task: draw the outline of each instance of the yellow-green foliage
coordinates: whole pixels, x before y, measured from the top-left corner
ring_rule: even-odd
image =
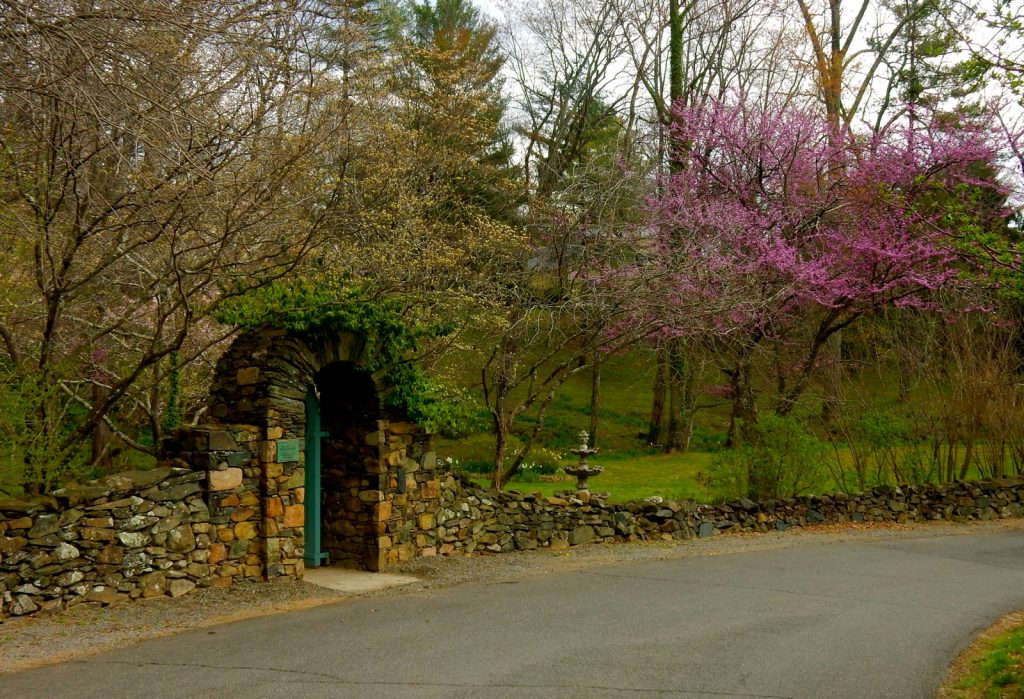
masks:
[[[58,386],[40,379],[38,374],[7,371],[0,379],[0,495],[16,496],[28,491],[44,492],[61,484],[64,480],[84,474],[90,463],[81,444],[65,445],[64,441],[69,430],[74,429],[76,408],[72,398]]]

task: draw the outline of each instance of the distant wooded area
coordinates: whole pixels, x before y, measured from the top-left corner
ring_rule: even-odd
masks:
[[[614,453],[715,453],[700,475],[710,493],[772,497],[821,489],[1024,473],[1021,179],[1024,160],[1024,27],[1018,6],[996,0],[507,0],[482,10],[470,0],[92,1],[21,0],[0,5],[0,494],[40,493],[63,482],[151,464],[170,430],[203,420],[212,367],[238,329],[268,324],[303,332],[350,330],[377,334],[400,365],[392,404],[456,443],[485,444],[488,480],[500,488],[586,428]],[[601,426],[610,396],[644,408],[613,431]]]

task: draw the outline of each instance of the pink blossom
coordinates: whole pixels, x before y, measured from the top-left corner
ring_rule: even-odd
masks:
[[[937,193],[956,204],[957,185],[994,186],[971,175],[972,164],[993,161],[996,153],[990,131],[969,119],[918,121],[914,130],[896,129],[867,138],[849,132],[833,133],[820,115],[795,109],[759,110],[739,101],[713,101],[701,106],[679,109],[670,133],[674,142],[687,144],[679,170],[663,181],[663,194],[649,203],[650,224],[656,239],[650,247],[664,268],[679,270],[664,274],[656,293],[670,300],[676,292],[688,301],[727,292],[735,296],[729,311],[711,319],[711,332],[724,332],[739,326],[765,333],[812,308],[823,308],[850,318],[888,305],[926,307],[933,292],[957,281],[961,262],[950,253]]]

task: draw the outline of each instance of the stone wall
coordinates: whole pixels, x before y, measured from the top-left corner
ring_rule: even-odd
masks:
[[[211,392],[210,414],[213,424],[182,429],[165,443],[166,459],[153,471],[120,474],[28,502],[0,501],[0,617],[83,603],[103,604],[162,595],[180,596],[197,586],[222,586],[281,577],[302,578],[307,551],[304,526],[312,509],[306,499],[306,405],[319,411],[321,422],[321,549],[334,565],[380,570],[415,557],[572,546],[592,541],[687,538],[731,531],[768,531],[823,522],[868,521],[980,520],[1022,516],[1024,482],[1020,479],[930,487],[881,488],[856,496],[817,497],[756,503],[745,500],[714,506],[668,501],[608,505],[599,498],[553,497],[483,490],[457,475],[438,468],[429,433],[386,407],[387,379],[367,369],[376,366],[373,340],[349,334],[323,339],[266,328],[240,335],[220,360]]]
[[[861,494],[822,496],[755,502],[742,499],[716,506],[657,499],[609,505],[596,498],[585,504],[568,493],[565,497],[544,497],[516,492],[485,491],[450,473],[444,477],[436,530],[426,534],[437,540],[441,555],[485,551],[494,553],[548,546],[570,546],[593,541],[618,540],[677,540],[710,536],[718,533],[783,531],[791,527],[840,522],[898,523],[934,521],[983,521],[1024,516],[1024,478],[961,483],[945,486],[905,486],[898,488],[883,486]]]
[[[209,584],[221,586],[244,580],[262,580],[281,575],[301,577],[302,531],[304,517],[302,472],[300,468],[289,469],[273,460],[274,449],[262,438],[264,431],[252,426],[200,426],[180,431],[164,444],[169,464],[200,473],[211,529]]]
[[[152,471],[127,472],[24,501],[0,500],[0,618],[88,603],[104,604],[162,595],[181,596],[197,586],[229,586],[236,582],[265,580],[281,576],[302,578],[305,516],[302,453],[298,462],[282,464],[274,460],[275,440],[261,439],[264,431],[251,427],[204,426],[183,430],[167,444],[169,457]],[[427,433],[413,424],[376,421],[376,430],[365,436],[357,473],[330,491],[328,499],[345,506],[326,509],[327,546],[338,564],[377,570],[420,553],[431,554],[423,528],[432,528],[439,495]],[[357,556],[342,555],[351,546]]]
[[[436,459],[430,445],[430,434],[412,423],[401,421],[376,420],[372,431],[358,430],[343,439],[332,437],[326,439],[322,476],[324,499],[322,518],[323,548],[329,555],[329,564],[378,571],[395,562],[409,559],[432,545],[433,537],[424,537],[424,530],[431,528],[439,499],[438,482],[434,471]],[[295,539],[294,544],[303,545],[302,539]]]
[[[199,584],[216,584],[210,558],[216,529],[204,496],[206,473],[172,468],[161,468],[151,471],[123,473],[81,487],[58,490],[53,496],[25,502],[0,500],[0,618],[75,605],[84,602],[106,604],[144,597],[183,595]]]
[[[433,555],[437,554],[436,517],[440,504],[440,483],[436,469],[437,465],[429,433],[420,427],[408,422],[383,423],[384,429],[374,435],[379,441],[385,478],[379,501],[375,506],[377,524],[374,532],[377,537],[377,558],[373,570],[382,570],[388,565],[420,555]]]
[[[414,510],[406,482],[429,457],[426,433],[384,407],[384,399],[391,388],[386,376],[371,371],[378,349],[372,339],[352,334],[302,336],[275,329],[263,329],[240,335],[219,362],[211,392],[210,415],[229,430],[254,434],[255,446],[254,477],[261,479],[260,516],[263,522],[262,541],[269,560],[263,575],[301,577],[304,556],[306,404],[315,394],[325,434],[321,442],[322,536],[321,548],[335,564],[375,570],[400,557],[399,549],[411,555],[406,529],[395,520]],[[282,443],[301,443],[300,452],[282,460]]]
[[[302,576],[302,503],[288,500],[294,489],[266,475],[257,455],[259,441],[250,433],[211,429],[192,430],[181,438],[175,463],[204,462],[206,469],[194,470],[167,465],[152,471],[124,473],[29,501],[0,501],[0,618],[86,603],[105,604],[164,595],[180,596],[199,586],[228,586],[240,580],[264,580],[279,575]],[[482,490],[455,473],[436,470],[425,433],[406,423],[387,424],[371,438],[381,449],[381,490],[364,490],[365,482],[351,485],[374,516],[366,522],[377,543],[374,551],[380,568],[418,556],[494,553],[548,547],[559,549],[595,541],[632,540],[679,540],[737,531],[770,531],[830,522],[901,522],[990,520],[1024,516],[1024,479],[1005,479],[940,486],[879,487],[867,493],[757,502],[742,500],[714,506],[672,501],[649,501],[612,505],[595,498],[585,503],[576,498]]]
[[[216,423],[182,429],[165,442],[165,458],[155,471],[122,474],[25,502],[0,501],[0,617],[87,602],[102,604],[164,594],[179,595],[196,586],[221,586],[280,577],[302,578],[304,568],[306,504],[305,426],[307,392],[316,387],[326,434],[321,443],[323,496],[322,547],[333,564],[376,570],[400,560],[437,552],[435,529],[441,494],[428,432],[383,408],[388,382],[363,367],[373,364],[374,342],[351,334],[315,340],[270,328],[240,335],[220,360],[211,393],[210,413]]]

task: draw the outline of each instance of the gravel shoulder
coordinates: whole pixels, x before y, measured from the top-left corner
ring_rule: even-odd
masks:
[[[227,589],[203,588],[179,599],[159,598],[100,608],[85,603],[52,616],[0,620],[0,675],[125,647],[147,640],[204,627],[213,635],[217,624],[343,602],[356,597],[304,582],[282,580],[268,583],[240,585]],[[908,525],[824,525],[781,533],[725,535],[691,541],[602,544],[576,547],[561,553],[543,549],[499,555],[423,558],[396,566],[388,572],[417,576],[422,582],[365,594],[357,597],[415,594],[436,595],[448,586],[482,580],[500,582],[567,570],[625,562],[736,554],[750,551],[851,542],[950,536],[1007,531],[1024,531],[1024,520],[1006,520],[995,522],[959,524],[936,523]]]

